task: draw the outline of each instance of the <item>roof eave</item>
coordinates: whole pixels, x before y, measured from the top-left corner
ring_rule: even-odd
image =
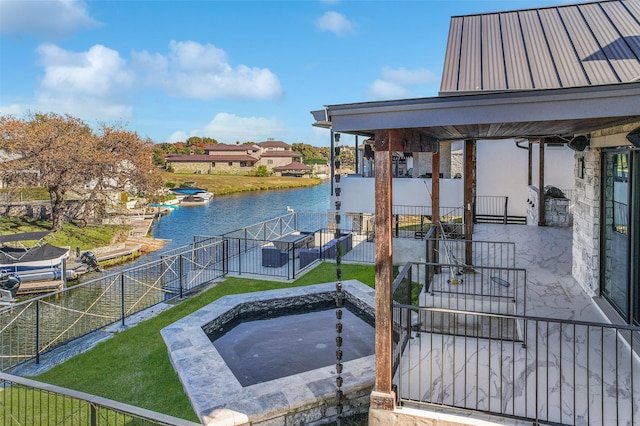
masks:
[[[314,117],[323,118],[314,125],[331,128],[335,132],[368,134],[377,129],[403,129],[433,127],[471,125],[483,125],[503,123],[524,123],[567,120],[583,120],[618,117],[636,117],[640,115],[640,82],[621,84],[559,89],[535,90],[471,94],[425,98],[329,105],[325,107],[326,115],[321,117],[320,111],[313,111]]]

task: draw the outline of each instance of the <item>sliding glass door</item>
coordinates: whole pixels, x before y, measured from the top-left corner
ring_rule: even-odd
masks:
[[[638,208],[640,201],[638,194],[638,152],[628,150],[604,151],[603,160],[603,210],[602,225],[603,259],[601,266],[601,284],[602,294],[613,306],[627,322],[640,323],[640,285],[638,281],[640,270],[638,259],[639,237]]]

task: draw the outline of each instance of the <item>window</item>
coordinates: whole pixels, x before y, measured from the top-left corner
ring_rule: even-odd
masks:
[[[637,221],[632,220],[640,211],[640,174],[637,169],[640,164],[640,152],[629,150],[605,151],[603,155],[602,179],[603,209],[601,229],[602,235],[601,287],[602,294],[628,323],[640,324],[640,244],[640,228]]]
[[[269,160],[271,159],[267,160],[267,165],[272,165],[273,164],[273,160]]]
[[[247,162],[243,161],[240,162],[240,167],[245,167],[247,166]]]
[[[215,167],[216,163],[215,162],[211,162],[211,167]]]
[[[229,161],[231,162],[228,162],[228,166],[232,167],[233,166],[233,162]]]

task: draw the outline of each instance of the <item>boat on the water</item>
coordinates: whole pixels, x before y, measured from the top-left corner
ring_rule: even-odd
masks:
[[[205,198],[198,195],[189,195],[187,196],[186,196],[180,200],[180,205],[189,206],[201,205],[205,204],[210,200]]]
[[[171,193],[176,196],[177,199],[181,201],[185,198],[191,196],[197,196],[208,200],[213,197],[213,194],[204,189],[200,188],[192,187],[180,187],[176,188],[169,189]]]
[[[19,275],[32,273],[53,268],[60,268],[63,261],[69,258],[69,249],[55,246],[43,242],[44,237],[46,237],[51,231],[39,231],[37,232],[29,232],[6,235],[0,235],[0,272],[5,273],[11,273]],[[37,241],[33,247],[28,247],[23,244],[24,241]]]

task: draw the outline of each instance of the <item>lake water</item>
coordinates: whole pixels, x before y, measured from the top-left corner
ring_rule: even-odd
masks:
[[[320,185],[304,188],[282,190],[256,191],[219,196],[214,197],[207,204],[196,206],[181,206],[154,221],[151,232],[154,238],[169,240],[161,251],[146,254],[131,262],[106,268],[103,273],[90,272],[80,276],[78,283],[100,278],[105,273],[110,274],[129,269],[159,257],[165,251],[192,244],[194,235],[215,236],[276,217],[288,214],[287,205],[297,212],[325,212],[329,209],[330,197],[330,181],[324,180]]]
[[[196,206],[181,206],[155,221],[152,230],[153,237],[170,240],[164,250],[192,244],[194,235],[204,235],[209,236],[218,235],[269,219],[287,214],[287,205],[297,212],[325,212],[329,209],[330,191],[330,181],[323,181],[323,183],[312,187],[296,189],[263,191],[217,196],[204,205]]]

